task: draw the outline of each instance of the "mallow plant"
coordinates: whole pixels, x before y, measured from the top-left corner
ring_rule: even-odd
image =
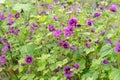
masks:
[[[98,5],[94,6],[87,1],[81,0],[28,0],[14,1],[6,0],[0,4],[0,79],[3,80],[119,80],[120,78],[120,34],[120,13],[119,0],[114,0],[110,2],[112,3],[102,0],[94,0]]]

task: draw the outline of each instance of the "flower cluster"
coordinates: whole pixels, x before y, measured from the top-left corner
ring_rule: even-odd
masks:
[[[71,47],[69,42],[60,40],[59,42],[58,40],[58,45],[66,49],[71,49],[75,51],[77,50],[77,47],[72,46]]]
[[[11,33],[9,34],[13,34],[17,36],[18,36],[18,34],[20,30],[18,29],[15,30],[14,27],[10,27],[10,29],[7,33],[7,34]]]
[[[72,80],[72,78],[74,75],[75,74],[72,70],[73,67],[71,66],[65,66],[63,71],[64,75],[68,80]],[[80,66],[77,62],[75,65],[74,63],[74,68],[79,69]]]

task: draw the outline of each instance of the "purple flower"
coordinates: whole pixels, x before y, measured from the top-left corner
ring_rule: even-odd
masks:
[[[107,60],[103,60],[102,63],[104,64],[108,64],[110,62]]]
[[[8,20],[8,25],[10,25],[15,24],[13,23],[16,22],[11,19]]]
[[[29,23],[27,21],[25,25],[28,26],[29,26]]]
[[[110,11],[115,12],[117,11],[117,5],[112,5],[109,9]]]
[[[49,6],[48,4],[48,9],[52,9],[52,4],[50,4]]]
[[[9,33],[14,33],[14,27],[10,27]]]
[[[72,76],[74,75],[74,72],[70,70],[73,68],[70,66],[66,66],[64,69],[63,74],[64,72],[64,76],[68,79],[73,77]]]
[[[95,31],[96,30],[92,29],[91,32],[94,33]]]
[[[61,39],[58,43],[58,45],[66,49],[67,49],[71,48],[70,44],[66,41],[61,41]]]
[[[4,65],[6,58],[7,57],[3,55],[1,56],[0,57],[0,66],[3,65]]]
[[[34,60],[35,59],[31,56],[27,56],[25,59],[26,64],[32,64]]]
[[[17,28],[14,34],[17,36],[19,35],[17,34],[21,31],[18,29]]]
[[[71,46],[70,48],[74,51],[78,50],[77,49],[77,47]]]
[[[6,44],[2,49],[2,55],[4,55],[10,47],[10,45],[11,44],[7,43]]]
[[[101,10],[104,10],[103,6],[101,6],[97,7]]]
[[[35,32],[34,27],[30,27],[30,30],[33,35]]]
[[[13,14],[9,14],[8,17],[8,19],[11,19],[15,17],[15,15]]]
[[[38,13],[41,14],[47,14],[46,10],[42,10]]]
[[[52,32],[56,30],[54,26],[50,24],[48,28],[50,29],[48,30]]]
[[[62,40],[58,41],[58,45],[61,46],[63,46],[64,41],[60,41]]]
[[[106,42],[112,45],[113,43],[113,41],[109,39],[107,39]]]
[[[18,29],[14,30],[14,27],[11,27],[8,33],[14,34],[14,35],[18,36],[18,34],[20,30]]]
[[[90,48],[92,46],[88,43],[87,43],[84,45],[88,48]]]
[[[2,41],[7,44],[8,42],[8,40],[6,38],[2,38]]]
[[[73,35],[74,33],[74,27],[72,26],[67,26],[64,31],[64,36],[69,37]]]
[[[68,23],[70,26],[76,26],[78,22],[78,20],[74,17],[75,18],[71,18]]]
[[[32,23],[31,26],[34,27],[38,28],[40,26],[38,24]]]
[[[18,14],[15,14],[15,18],[19,18],[20,17],[20,13],[16,13]]]
[[[87,23],[88,26],[93,26],[94,22],[93,24],[93,20],[89,19],[88,19],[86,23]]]
[[[63,48],[68,49],[70,48],[70,44],[66,41],[64,41],[62,45]]]
[[[104,30],[99,34],[104,35],[106,32],[106,30]]]
[[[29,40],[32,40],[34,38],[31,36],[29,36]]]
[[[116,53],[120,53],[120,43],[117,43],[114,49],[114,50]]]
[[[54,16],[53,19],[54,21],[58,21],[58,17],[56,16]]]
[[[101,15],[101,13],[99,12],[95,12],[93,17],[95,18],[96,17],[100,17]]]
[[[74,63],[74,67],[77,69],[79,69],[80,66],[77,62],[75,65]]]
[[[6,18],[6,16],[4,14],[0,14],[0,20],[5,20]]]
[[[59,38],[62,34],[62,30],[55,30],[53,33],[54,37]]]

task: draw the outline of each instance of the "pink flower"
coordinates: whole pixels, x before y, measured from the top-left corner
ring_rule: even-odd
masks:
[[[59,38],[62,34],[62,30],[55,30],[53,33],[53,34],[55,38]]]

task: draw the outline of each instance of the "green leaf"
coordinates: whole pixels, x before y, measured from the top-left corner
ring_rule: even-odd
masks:
[[[35,47],[35,45],[30,44],[32,45],[28,45],[22,46],[22,48],[20,50],[21,53],[24,58],[26,55],[34,55]]]
[[[33,80],[33,79],[35,76],[35,74],[28,74],[27,76],[27,80]]]
[[[109,76],[109,79],[112,80],[120,80],[120,70],[116,69],[113,69]]]
[[[110,44],[107,44],[103,46],[98,54],[101,56],[99,57],[103,57],[107,55],[112,53],[113,51],[113,49]]]
[[[72,3],[74,0],[68,0],[66,1]]]
[[[2,67],[0,67],[0,73],[2,71]]]
[[[23,66],[19,66],[18,69],[20,74],[23,70]]]
[[[22,4],[18,3],[13,6],[13,10],[17,11],[18,12],[19,12],[23,9],[24,12],[30,12],[31,8],[32,10],[32,5],[30,4]]]

